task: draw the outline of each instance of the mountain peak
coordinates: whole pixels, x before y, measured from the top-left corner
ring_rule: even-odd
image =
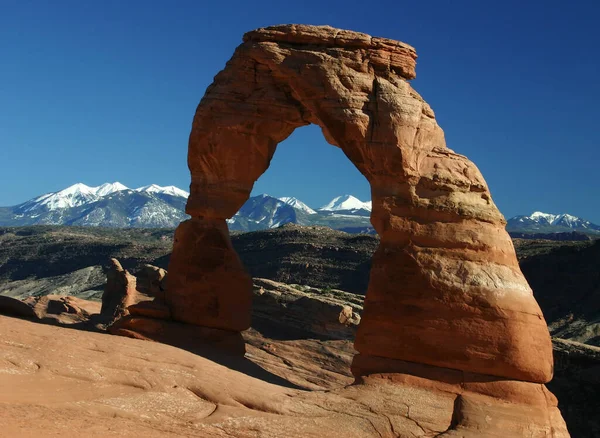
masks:
[[[345,194],[347,195],[342,195],[335,198],[327,204],[318,210],[325,211],[354,210],[358,210],[363,209],[371,212],[372,206],[371,202],[365,202],[361,201],[357,198],[352,195]]]
[[[96,188],[90,187],[82,183],[76,183],[60,191],[49,193],[38,197],[28,202],[32,205],[26,207],[29,209],[33,209],[37,205],[43,206],[49,210],[53,210],[78,206],[84,203],[88,202],[96,197],[95,192]]]
[[[59,193],[65,195],[80,193],[93,193],[95,189],[95,188],[85,185],[87,184],[80,183],[76,183],[66,188],[55,193]]]
[[[298,199],[294,197],[280,197],[279,200],[290,206],[294,208],[305,212],[309,214],[317,214],[317,212],[304,203]]]
[[[152,184],[146,186],[140,187],[134,190],[134,191],[138,192],[153,193],[167,194],[168,195],[182,197],[187,198],[189,195],[189,193],[185,191],[174,186],[165,186],[163,187],[156,184]]]
[[[113,183],[105,183],[100,186],[93,188],[94,191],[97,196],[105,196],[112,193],[130,189],[119,182],[115,182]]]

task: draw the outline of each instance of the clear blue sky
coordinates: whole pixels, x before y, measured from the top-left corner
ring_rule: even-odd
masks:
[[[412,84],[434,108],[450,148],[473,159],[486,177],[497,205],[507,217],[534,211],[568,212],[599,223],[600,117],[600,2],[596,1],[398,1],[214,1],[61,0],[53,1],[0,0],[0,205],[14,205],[39,194],[60,189],[77,182],[95,185],[114,180],[134,188],[152,183],[188,188],[189,176],[186,164],[187,140],[195,108],[214,75],[222,68],[247,30],[282,23],[326,24],[404,41],[416,47],[418,55],[417,78]],[[339,194],[351,193],[366,201],[369,196],[368,184],[337,149],[327,145],[316,128],[305,126],[280,145],[269,171],[255,184],[255,193],[296,196],[315,208]]]

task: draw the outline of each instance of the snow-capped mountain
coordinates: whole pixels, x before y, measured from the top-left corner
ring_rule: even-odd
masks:
[[[187,199],[189,193],[185,191],[174,186],[168,186],[162,187],[155,184],[150,185],[146,186],[135,189],[133,190],[137,192],[154,193],[167,194],[167,195],[183,197]]]
[[[295,209],[303,211],[309,214],[317,214],[317,212],[311,208],[306,205],[306,204],[294,197],[282,197],[278,200],[282,201],[288,205],[289,205]]]
[[[13,207],[0,207],[0,226],[47,225],[76,225],[114,227],[175,227],[188,217],[185,213],[185,204],[189,193],[174,186],[162,187],[154,184],[132,189],[118,182],[92,187],[78,183],[59,191],[42,195]],[[276,198],[263,194],[250,198],[232,218],[227,220],[229,228],[236,231],[252,231],[278,227],[287,223],[325,226],[350,232],[374,232],[370,223],[371,201],[364,202],[351,195],[337,196],[317,211],[295,197]],[[589,221],[569,214],[551,214],[537,211],[529,215],[514,216],[507,221],[507,231],[527,234],[536,233],[580,232],[600,235],[600,226]]]
[[[60,191],[43,195],[33,199],[23,204],[22,212],[29,212],[39,209],[55,210],[67,208],[76,207],[96,200],[105,195],[121,190],[125,190],[128,188],[117,182],[113,183],[107,183],[97,187],[90,187],[84,184],[78,183]]]
[[[589,221],[566,213],[560,214],[551,214],[537,211],[529,215],[521,215],[508,219],[506,227],[508,231],[531,233],[547,233],[576,231],[595,234],[600,233],[600,226],[592,223]]]
[[[174,186],[162,187],[154,184],[132,189],[118,182],[92,187],[79,183],[62,190],[36,197],[17,206],[0,208],[0,226],[44,225],[71,225],[117,227],[175,227],[180,222],[188,217],[185,213],[185,204],[189,193]],[[336,197],[322,209],[315,210],[297,198],[291,197],[276,198],[263,194],[250,198],[232,218],[227,220],[229,229],[239,231],[251,231],[278,227],[286,223],[294,223],[302,225],[317,225],[354,232],[371,232],[370,216],[371,203],[361,201],[350,195]]]
[[[370,203],[364,203],[349,195],[336,198],[329,203],[330,209],[325,210],[321,209],[316,211],[297,198],[291,197],[276,198],[263,194],[249,199],[235,216],[227,221],[230,229],[238,231],[251,231],[277,227],[287,223],[294,223],[302,225],[318,225],[353,232],[371,232],[372,228],[370,222],[369,215]]]
[[[295,208],[281,200],[264,194],[253,197],[251,197],[233,217],[227,221],[230,230],[241,231],[252,231],[278,227],[286,223],[297,223],[297,212]]]
[[[96,196],[102,197],[119,191],[128,190],[128,187],[118,182],[113,183],[105,183],[98,187],[91,188]],[[77,184],[80,186],[88,187],[82,184]]]
[[[187,217],[184,211],[188,193],[173,186],[163,187],[152,185],[131,190],[120,182],[102,184],[96,188],[79,183],[62,190],[37,197],[13,207],[0,208],[0,225],[34,225],[38,224],[55,225],[81,225],[115,227],[173,227]]]
[[[371,201],[363,202],[351,195],[343,195],[335,198],[327,204],[318,209],[320,211],[354,211],[362,210],[370,212],[372,209],[372,205]]]

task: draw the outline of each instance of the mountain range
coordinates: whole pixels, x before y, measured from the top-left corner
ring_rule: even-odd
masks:
[[[42,195],[12,207],[0,207],[0,226],[49,225],[70,225],[116,227],[155,227],[172,228],[188,217],[185,213],[185,204],[189,193],[174,186],[162,187],[154,184],[132,189],[118,182],[92,187],[79,183],[60,191]],[[370,223],[371,201],[364,202],[351,195],[338,196],[318,209],[314,209],[295,197],[275,198],[264,193],[250,198],[234,216],[227,221],[230,230],[244,232],[275,228],[287,223],[294,223],[307,226],[317,225],[354,233],[375,233]],[[600,235],[600,226],[569,214],[552,214],[536,212],[530,215],[515,216],[507,221],[507,231],[519,233],[554,233],[575,231],[593,235]]]
[[[570,232],[575,231],[588,234],[600,234],[600,225],[594,224],[587,220],[568,214],[550,214],[537,211],[528,216],[526,215],[521,215],[510,218],[507,222],[507,230],[513,232],[538,233],[549,233]]]
[[[275,228],[287,223],[294,223],[307,226],[315,225],[326,226],[330,228],[350,232],[365,232],[374,233],[370,223],[371,202],[363,202],[351,195],[338,196],[322,207],[315,210],[296,198],[292,197],[275,198],[264,193],[250,198],[232,218],[227,220],[229,229],[233,231],[254,231],[271,228]]]
[[[11,226],[36,225],[70,225],[116,227],[174,227],[187,217],[184,211],[188,193],[173,186],[161,187],[155,184],[133,189],[116,182],[94,187],[79,183],[60,191],[39,196],[16,206],[0,208],[0,225]]]

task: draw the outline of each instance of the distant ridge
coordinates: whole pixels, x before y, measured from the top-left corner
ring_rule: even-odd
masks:
[[[562,233],[575,231],[591,235],[600,234],[600,226],[592,223],[589,221],[566,213],[558,214],[553,214],[536,211],[529,215],[520,215],[508,219],[506,228],[509,232],[532,233]]]
[[[174,227],[188,216],[184,212],[188,193],[174,186],[163,187],[153,184],[135,189],[131,189],[118,182],[92,187],[78,183],[59,191],[41,195],[16,206],[0,208],[0,225],[11,226],[34,225],[75,225],[113,227]]]
[[[131,189],[117,181],[92,187],[79,182],[59,191],[42,195],[12,207],[0,207],[0,226],[47,225],[78,225],[112,227],[158,227],[173,228],[188,217],[185,213],[185,204],[190,193],[175,186],[161,186],[153,184]],[[363,201],[350,194],[338,196],[318,209],[314,209],[299,199],[289,196],[278,198],[263,194],[250,198],[234,216],[226,221],[231,230],[244,232],[276,228],[287,223],[323,226],[352,233],[376,234],[370,222],[372,201]],[[600,237],[600,226],[568,213],[553,214],[536,211],[530,215],[520,215],[508,219],[506,228],[512,236],[535,238],[567,239],[582,238],[573,232]]]
[[[188,217],[185,213],[185,205],[189,193],[175,186],[161,186],[152,184],[132,189],[118,182],[112,182],[93,187],[78,183],[56,192],[48,193],[12,207],[0,207],[0,226],[49,225],[75,225],[125,228],[130,227],[158,227],[173,228]],[[363,202],[351,195],[338,196],[320,210],[314,210],[296,197],[275,198],[264,193],[250,198],[233,218],[226,220],[231,231],[254,231],[278,227],[287,223],[294,223],[302,225],[316,225],[362,233],[373,233],[369,220],[371,203]]]
[[[322,208],[315,210],[295,197],[285,197],[277,198],[264,194],[250,198],[233,218],[226,220],[231,231],[254,231],[275,228],[288,223],[292,223],[307,226],[311,225],[326,226],[333,229],[342,230],[358,233],[375,233],[370,223],[370,202],[363,202],[350,195],[336,197]]]

